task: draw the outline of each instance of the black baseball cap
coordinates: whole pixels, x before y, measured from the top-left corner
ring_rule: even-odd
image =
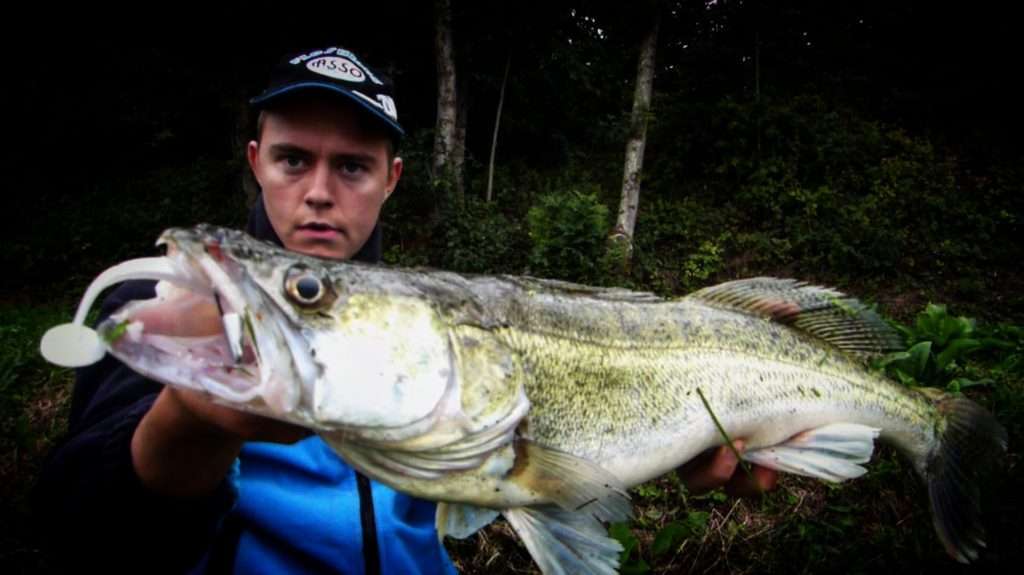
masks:
[[[397,140],[404,136],[404,131],[399,123],[390,80],[383,75],[375,73],[353,53],[340,47],[330,47],[300,52],[286,56],[273,69],[267,88],[258,96],[249,101],[255,108],[261,109],[280,97],[300,90],[321,89],[332,91],[346,97],[381,121]]]

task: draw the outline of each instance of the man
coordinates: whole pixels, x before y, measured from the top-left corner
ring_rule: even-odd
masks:
[[[199,395],[147,381],[110,356],[79,371],[67,440],[52,454],[38,488],[40,516],[47,525],[56,525],[55,542],[73,566],[95,565],[105,570],[251,572],[452,573],[454,569],[433,528],[434,503],[414,499],[363,477],[334,455],[322,440],[303,429],[209,403]],[[379,213],[401,178],[403,162],[396,154],[402,132],[389,83],[348,50],[332,47],[290,55],[275,70],[268,88],[251,102],[260,115],[256,139],[248,143],[247,158],[263,194],[250,217],[248,232],[295,251],[327,258],[377,261],[380,257]],[[688,484],[707,489],[727,481],[736,466],[730,452],[725,451],[687,472]],[[153,282],[126,282],[104,302],[102,318],[129,300],[153,297]],[[184,310],[174,325],[160,327],[163,333],[188,332],[206,317]]]

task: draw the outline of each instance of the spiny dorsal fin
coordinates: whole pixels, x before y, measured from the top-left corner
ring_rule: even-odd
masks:
[[[903,348],[899,334],[872,310],[858,300],[833,289],[810,285],[791,279],[759,277],[732,281],[705,288],[687,296],[715,306],[760,316],[791,326],[828,342],[846,352],[861,356],[870,356]]]
[[[561,280],[536,278],[531,276],[502,276],[508,281],[527,291],[551,292],[563,295],[590,297],[613,302],[636,303],[655,303],[665,301],[654,293],[634,291],[623,288],[611,287],[598,287],[574,283]]]

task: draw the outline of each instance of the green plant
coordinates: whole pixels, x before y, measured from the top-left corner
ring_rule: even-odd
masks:
[[[723,245],[729,237],[728,231],[720,235],[717,240],[704,240],[695,252],[689,255],[683,263],[682,282],[688,291],[699,287],[720,270],[723,264]]]
[[[1005,349],[1008,343],[993,337],[987,337],[977,330],[975,320],[967,317],[950,315],[945,305],[929,304],[926,309],[918,314],[912,326],[893,324],[904,336],[908,349],[889,354],[877,362],[877,366],[905,385],[944,388],[948,391],[957,392],[969,387],[989,384],[993,381],[988,377],[973,379],[967,376],[966,365],[968,355],[987,349]]]
[[[633,575],[642,575],[650,572],[650,567],[642,557],[639,548],[639,541],[631,531],[628,523],[623,522],[612,524],[609,529],[609,535],[613,538],[617,540],[622,544],[623,550],[620,555],[620,566],[619,571],[624,575],[628,574]]]
[[[661,557],[678,548],[681,543],[689,538],[702,536],[707,528],[710,514],[705,511],[689,511],[682,521],[671,521],[665,524],[655,535],[651,548],[651,553],[654,558]]]
[[[602,283],[607,262],[605,257],[606,237],[608,230],[608,210],[599,200],[595,188],[585,192],[573,189],[565,193],[553,193],[540,196],[535,206],[527,214],[528,233],[532,243],[529,259],[530,274],[585,283]]]

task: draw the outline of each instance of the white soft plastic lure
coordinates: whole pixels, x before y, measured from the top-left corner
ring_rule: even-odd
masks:
[[[46,360],[60,366],[72,368],[82,367],[99,361],[107,351],[97,333],[85,324],[86,317],[93,304],[102,291],[111,285],[131,279],[174,280],[179,274],[171,260],[161,257],[130,260],[114,266],[101,273],[90,285],[81,300],[72,322],[52,327],[45,333],[40,343],[40,352]]]

